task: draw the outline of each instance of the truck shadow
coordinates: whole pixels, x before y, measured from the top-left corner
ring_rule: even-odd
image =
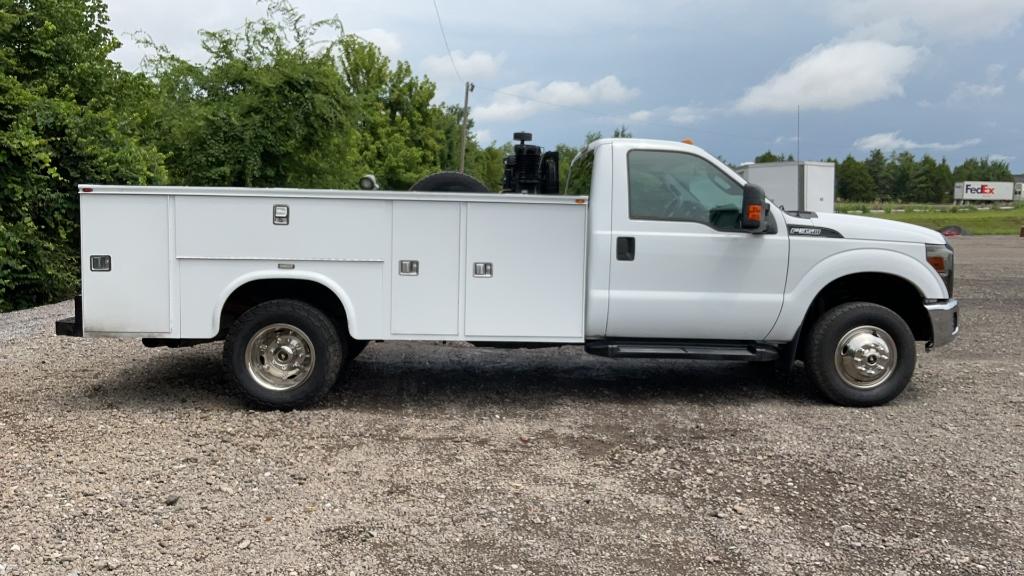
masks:
[[[817,404],[821,402],[798,367],[788,378],[773,371],[769,365],[663,360],[612,360],[591,356],[574,347],[533,350],[501,350],[416,343],[378,343],[372,345],[346,369],[342,380],[317,409],[339,408],[371,411],[501,407],[517,406],[522,409],[542,409],[565,399],[613,403],[677,402],[710,405],[742,404],[775,400],[795,404]],[[92,385],[85,393],[86,399],[106,405],[168,407],[181,403],[209,409],[236,409],[246,407],[222,374],[219,344],[183,350],[164,350]]]

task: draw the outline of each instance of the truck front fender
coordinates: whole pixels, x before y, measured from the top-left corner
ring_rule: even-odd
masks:
[[[945,287],[937,273],[923,262],[924,249],[921,245],[921,259],[915,258],[901,251],[879,248],[854,248],[817,260],[813,254],[799,255],[795,246],[791,254],[790,268],[786,291],[780,316],[766,339],[772,342],[790,342],[803,322],[811,304],[822,290],[835,281],[848,276],[865,273],[886,274],[902,279],[914,286],[923,299],[944,299],[948,297]],[[829,242],[829,240],[807,240],[806,242]]]

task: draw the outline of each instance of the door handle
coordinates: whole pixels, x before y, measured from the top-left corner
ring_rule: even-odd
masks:
[[[633,261],[635,258],[635,238],[631,237],[617,237],[617,259],[621,261]]]

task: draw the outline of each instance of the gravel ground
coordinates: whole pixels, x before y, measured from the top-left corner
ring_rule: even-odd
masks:
[[[914,383],[895,403],[876,409],[846,409],[827,404],[810,390],[801,369],[788,382],[766,378],[755,366],[667,361],[615,361],[589,356],[574,348],[522,351],[402,343],[374,344],[351,366],[349,383],[316,409],[286,413],[250,411],[224,386],[217,344],[181,350],[146,350],[137,342],[53,337],[52,321],[71,312],[68,303],[0,316],[0,543],[0,574],[130,573],[255,574],[1024,574],[1024,353],[1024,239],[980,237],[957,240],[957,290],[963,304],[964,334],[953,346],[921,357]]]

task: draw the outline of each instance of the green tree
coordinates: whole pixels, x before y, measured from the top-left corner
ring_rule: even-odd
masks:
[[[992,161],[987,158],[968,158],[953,170],[953,177],[956,182],[969,181],[1013,181],[1013,176],[1008,164],[1002,161]]]
[[[140,113],[151,87],[144,77],[126,72],[108,57],[120,44],[108,27],[106,7],[100,0],[5,0],[0,3],[0,247],[0,310],[34,305],[69,296],[76,291],[78,278],[78,183],[146,184],[163,181],[162,157],[154,147],[141,143]]]
[[[944,157],[936,167],[933,173],[932,178],[934,188],[933,195],[929,201],[939,203],[948,202],[952,202],[953,196],[954,180],[951,168]]]
[[[209,56],[206,64],[194,64],[172,54],[165,48],[148,43],[154,52],[147,61],[147,69],[160,88],[148,125],[152,139],[167,155],[167,164],[172,182],[188,185],[328,187],[358,178],[358,162],[353,162],[354,150],[358,150],[353,118],[356,102],[341,77],[337,63],[343,54],[341,24],[336,18],[307,23],[287,2],[269,2],[266,17],[246,22],[240,30],[201,31],[202,46]],[[319,33],[331,38],[318,45],[314,38]]]
[[[759,155],[754,158],[754,162],[759,164],[762,163],[767,163],[782,162],[787,161],[783,155],[777,155],[769,150]]]
[[[908,189],[908,193],[904,200],[911,202],[924,203],[929,202],[934,195],[935,188],[934,175],[937,164],[933,158],[926,154],[919,162],[915,162],[911,169],[910,179]]]
[[[482,148],[474,142],[467,152],[467,173],[483,182],[490,190],[496,192],[500,191],[503,183],[504,167],[503,161],[506,156],[512,153],[512,143],[507,143],[502,146],[497,146],[493,142]]]
[[[870,202],[876,200],[876,185],[864,163],[857,161],[852,155],[848,155],[843,162],[837,164],[837,195],[844,200],[859,202]]]
[[[461,132],[461,111],[460,107],[431,104],[437,90],[431,81],[414,75],[409,64],[403,61],[393,63],[374,45],[349,34],[341,40],[344,80],[356,101],[356,136],[354,145],[363,169],[376,174],[383,187],[405,190],[418,179],[442,168],[456,169]]]
[[[887,160],[881,149],[873,149],[864,162],[864,164],[874,183],[875,189],[875,198],[883,199],[892,197],[892,192],[890,188],[890,183],[886,175]]]
[[[911,181],[914,174],[915,164],[915,159],[912,153],[905,151],[900,153],[892,152],[888,160],[884,174],[884,180],[888,194],[881,197],[884,201],[907,202],[911,195]]]

